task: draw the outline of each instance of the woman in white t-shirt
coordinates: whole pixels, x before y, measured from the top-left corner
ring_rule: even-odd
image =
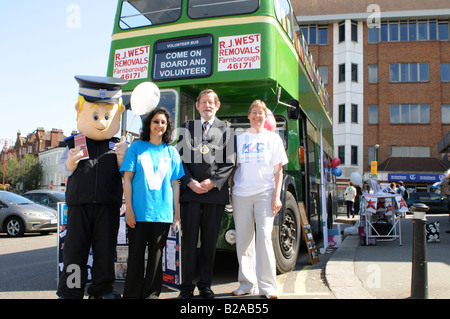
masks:
[[[256,99],[251,105],[248,112],[251,128],[237,137],[237,166],[233,177],[232,190],[232,199],[234,219],[237,233],[236,240],[236,247],[239,264],[239,288],[232,293],[236,295],[255,293],[259,287],[259,293],[269,299],[278,299],[276,279],[276,266],[271,237],[274,217],[282,207],[280,196],[282,184],[282,168],[288,161],[282,140],[279,135],[264,128],[264,122],[267,117],[268,110],[264,102]]]
[[[345,201],[347,208],[347,218],[350,218],[350,214],[352,214],[352,219],[354,216],[354,205],[356,194],[357,196],[356,188],[355,188],[353,183],[349,181],[349,185],[346,189],[344,193]]]

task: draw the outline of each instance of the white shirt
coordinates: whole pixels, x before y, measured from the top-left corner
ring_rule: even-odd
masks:
[[[346,201],[350,201],[354,202],[354,201],[356,194],[356,189],[352,186],[348,186],[344,193],[345,199]]]
[[[237,137],[237,169],[234,176],[234,185],[231,193],[240,196],[251,196],[264,191],[272,191],[274,188],[274,174],[273,167],[280,163],[284,166],[288,161],[282,140],[278,134],[267,130],[260,133],[255,133],[245,132]]]

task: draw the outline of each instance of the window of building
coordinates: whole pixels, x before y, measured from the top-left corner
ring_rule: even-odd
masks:
[[[392,146],[391,149],[391,157],[430,157],[430,147],[414,146]]]
[[[390,64],[389,71],[390,69],[390,77],[389,75],[390,82],[425,82],[429,81],[429,63],[397,63],[395,64]]]
[[[449,23],[447,22],[439,22],[438,30],[439,32],[439,40],[449,40]]]
[[[328,66],[319,66],[319,73],[321,77],[324,84],[328,84]]]
[[[437,25],[436,21],[430,21],[429,24],[429,40],[437,40]]]
[[[419,41],[423,41],[428,40],[428,22],[424,21],[418,23],[418,37]]]
[[[351,164],[354,165],[358,165],[358,146],[353,146],[352,144],[351,149]]]
[[[389,26],[389,40],[392,41],[398,41],[399,39],[399,24],[397,23],[390,23]]]
[[[358,26],[357,22],[352,21],[351,24],[351,40],[355,42],[358,42]]]
[[[429,81],[429,64],[427,63],[419,63],[419,81],[421,82],[425,82]]]
[[[342,165],[343,163],[345,166],[345,145],[340,145],[342,146],[338,146],[338,156]]]
[[[344,64],[340,64],[338,70],[339,68],[339,82],[345,82],[345,62]]]
[[[351,112],[352,110],[351,117],[352,123],[358,123],[358,105],[356,104],[351,104]]]
[[[378,83],[378,65],[369,65],[368,68],[368,83]]]
[[[328,26],[319,26],[318,29],[318,44],[321,45],[328,45]]]
[[[368,29],[368,42],[371,43],[375,43],[379,42],[379,28],[373,27]]]
[[[342,104],[338,106],[339,116],[339,123],[345,123],[345,104]]]
[[[400,81],[399,64],[390,64],[389,69],[389,78],[390,82],[398,82]]]
[[[416,41],[417,39],[417,24],[414,22],[410,22],[409,25],[409,41]]]
[[[441,108],[441,114],[442,124],[450,124],[450,104],[446,104],[448,105],[442,105]]]
[[[382,24],[381,25],[381,30],[380,28],[381,37],[380,35],[381,42],[387,42],[388,40],[388,24],[384,23]]]
[[[345,22],[341,22],[339,25],[339,42],[344,42],[345,40]]]
[[[400,25],[400,41],[408,41],[408,23],[406,22],[401,22]]]
[[[311,45],[317,44],[322,45],[327,45],[328,43],[328,26],[312,25],[308,25],[306,26],[301,26],[300,28],[308,44]]]
[[[444,41],[449,40],[449,21],[439,21],[435,19],[431,19],[429,20],[423,20],[395,21],[383,22],[380,28],[369,28],[368,35],[368,42],[372,43],[392,41],[428,41],[439,40]]]
[[[440,67],[441,77],[441,81],[444,82],[449,82],[450,80],[450,63],[441,63]]]
[[[352,77],[352,81],[357,82],[358,82],[358,65],[353,63],[352,63],[351,67]]]
[[[395,104],[390,106],[390,124],[430,124],[430,104]]]
[[[309,29],[309,40],[308,44],[314,45],[317,44],[317,27],[315,26],[310,26]]]
[[[368,123],[371,124],[378,124],[378,105],[369,105],[368,108]]]

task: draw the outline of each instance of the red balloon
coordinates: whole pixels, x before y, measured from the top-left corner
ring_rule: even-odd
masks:
[[[339,158],[337,157],[335,158],[333,158],[331,162],[331,167],[333,168],[339,166],[341,162]]]
[[[264,128],[270,131],[274,132],[276,127],[276,121],[273,114],[271,112],[270,114],[268,113],[264,123]]]

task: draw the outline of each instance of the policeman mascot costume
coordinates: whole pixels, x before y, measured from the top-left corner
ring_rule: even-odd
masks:
[[[91,298],[110,299],[120,298],[120,294],[113,290],[114,276],[114,262],[123,192],[122,179],[119,169],[127,149],[127,144],[123,136],[120,140],[114,136],[119,132],[121,115],[125,109],[122,100],[122,88],[128,81],[108,77],[74,76],[79,85],[78,101],[75,106],[77,113],[77,127],[80,133],[66,139],[67,146],[61,157],[59,166],[64,176],[68,177],[66,192],[66,204],[68,205],[67,230],[63,252],[64,269],[60,278],[57,294],[60,298],[83,298],[87,279],[87,263],[90,247],[93,251],[92,283],[86,291]]]

